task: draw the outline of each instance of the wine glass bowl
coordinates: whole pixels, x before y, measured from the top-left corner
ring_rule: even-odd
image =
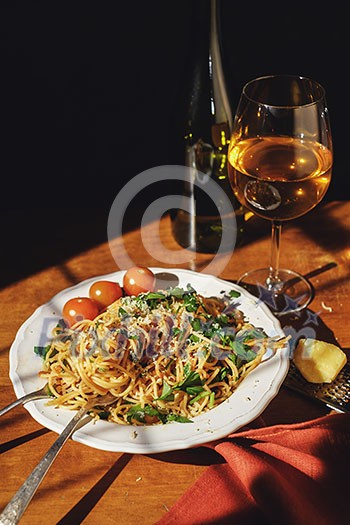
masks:
[[[324,197],[331,181],[333,157],[332,139],[324,88],[316,81],[303,77],[288,75],[271,75],[252,80],[244,86],[235,116],[228,154],[228,170],[231,187],[238,201],[255,215],[271,221],[272,225],[272,242],[270,267],[245,272],[238,282],[248,288],[255,287],[255,292],[266,300],[277,315],[301,310],[309,304],[313,296],[312,286],[305,278],[292,270],[279,268],[279,260],[282,223],[304,215],[314,208]]]

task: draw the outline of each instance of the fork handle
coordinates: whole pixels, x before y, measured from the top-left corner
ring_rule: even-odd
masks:
[[[71,435],[82,418],[91,407],[91,406],[84,405],[70,421],[59,436],[46,453],[41,460],[28,477],[20,488],[7,505],[0,515],[0,525],[13,525],[18,523],[20,519],[54,460],[65,443]]]
[[[48,393],[38,392],[37,393],[33,392],[28,394],[27,394],[15,400],[15,401],[0,409],[0,416],[4,415],[6,413],[17,406],[21,404],[25,404],[26,402],[34,400],[47,398],[51,397]]]

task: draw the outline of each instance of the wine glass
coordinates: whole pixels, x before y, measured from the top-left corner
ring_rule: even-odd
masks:
[[[283,222],[302,216],[315,207],[323,198],[330,184],[333,159],[332,138],[324,88],[317,82],[309,78],[298,76],[277,74],[257,78],[248,82],[243,88],[235,116],[228,154],[228,169],[231,186],[238,201],[255,215],[271,221],[272,231],[270,266],[249,271],[239,278],[238,283],[260,297],[277,316],[302,310],[310,303],[313,297],[313,287],[307,279],[292,269],[279,269],[281,230]]]

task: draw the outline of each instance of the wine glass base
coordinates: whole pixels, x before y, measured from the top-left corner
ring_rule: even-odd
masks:
[[[240,277],[237,284],[245,289],[265,303],[276,316],[280,316],[301,311],[309,305],[314,296],[314,290],[310,282],[300,274],[291,270],[285,269],[279,270],[279,282],[273,286],[268,285],[269,270],[267,267],[247,272]]]

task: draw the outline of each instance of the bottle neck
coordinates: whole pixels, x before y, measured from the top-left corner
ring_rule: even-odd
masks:
[[[190,48],[192,59],[189,64],[188,76],[192,79],[191,84],[190,97],[187,105],[188,109],[188,128],[192,143],[201,138],[218,146],[216,135],[222,133],[222,127],[226,125],[225,134],[227,139],[232,129],[232,114],[226,86],[225,77],[222,64],[222,54],[220,34],[220,0],[201,0],[193,2],[194,13],[192,18],[193,22],[192,41]],[[201,137],[200,133],[205,129],[209,130],[209,118],[212,126],[219,125],[217,130],[213,129],[214,137]]]
[[[218,123],[227,121],[231,133],[232,130],[232,115],[231,108],[228,97],[224,73],[222,65],[222,53],[220,35],[221,28],[220,23],[220,0],[210,0],[210,10],[211,14],[210,27],[210,41],[209,64],[211,71],[213,98],[215,104],[216,120]]]

